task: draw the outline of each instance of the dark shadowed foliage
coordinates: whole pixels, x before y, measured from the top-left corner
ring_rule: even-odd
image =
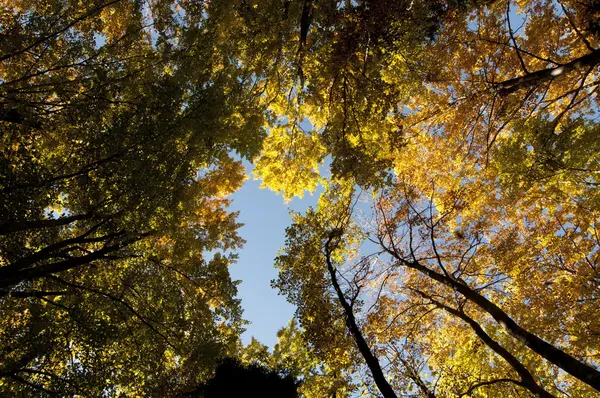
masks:
[[[216,370],[215,376],[204,385],[201,386],[191,393],[186,397],[207,398],[250,397],[279,398],[294,398],[299,397],[297,390],[300,382],[296,380],[290,375],[282,371],[272,370],[257,364],[252,364],[245,367],[239,360],[232,358],[228,358],[223,360]]]

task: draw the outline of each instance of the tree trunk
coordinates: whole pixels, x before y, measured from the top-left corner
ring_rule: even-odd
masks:
[[[354,339],[361,354],[365,360],[373,376],[373,378],[379,390],[382,394],[384,398],[397,398],[397,396],[392,388],[385,378],[383,371],[378,360],[370,349],[356,322],[351,306],[346,300],[338,282],[333,265],[330,258],[331,250],[329,246],[333,238],[331,235],[325,245],[327,268],[339,301],[343,308],[346,318],[346,323],[348,328]]]
[[[582,68],[586,66],[592,67],[600,64],[600,50],[594,50],[594,51],[563,65],[534,72],[515,78],[507,80],[501,83],[497,84],[499,94],[505,96],[515,92],[521,89],[530,87],[558,77],[574,70]]]
[[[491,316],[514,337],[535,352],[547,360],[571,375],[599,391],[600,391],[600,372],[588,365],[580,361],[518,325],[514,320],[499,307],[465,284],[427,268],[416,261],[408,261],[400,257],[397,253],[392,250],[386,249],[392,256],[402,264],[408,267],[416,270],[441,283],[445,284],[461,294],[470,301],[476,304]]]
[[[525,366],[514,356],[497,342],[490,337],[476,321],[464,313],[437,301],[423,292],[413,289],[417,293],[430,301],[439,308],[443,309],[449,313],[461,319],[469,325],[480,339],[490,348],[503,358],[519,375],[522,386],[531,391],[536,397],[545,398],[554,398],[554,396],[546,391],[538,385],[533,376]]]

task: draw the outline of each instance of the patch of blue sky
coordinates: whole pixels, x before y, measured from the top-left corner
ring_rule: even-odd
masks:
[[[103,47],[106,43],[106,36],[102,34],[98,33],[94,33],[95,47],[95,49],[99,49]]]
[[[238,221],[244,224],[239,233],[247,242],[240,252],[238,262],[230,267],[232,279],[241,281],[238,289],[244,311],[244,318],[251,322],[242,336],[242,341],[247,345],[253,336],[271,348],[277,343],[277,331],[286,325],[293,316],[296,308],[285,300],[271,285],[271,281],[277,278],[277,271],[274,265],[274,258],[285,243],[285,230],[292,222],[290,211],[305,213],[309,206],[316,206],[319,195],[324,191],[321,186],[315,192],[300,199],[296,198],[286,205],[281,195],[270,190],[260,188],[261,181],[249,178],[240,189],[231,196],[233,200],[230,210],[240,212]],[[244,160],[247,175],[251,174],[253,165]]]

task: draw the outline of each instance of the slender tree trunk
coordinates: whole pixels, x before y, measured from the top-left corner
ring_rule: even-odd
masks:
[[[398,262],[407,267],[416,270],[462,294],[466,298],[477,305],[495,319],[512,336],[523,343],[532,350],[547,360],[571,375],[599,391],[600,391],[600,372],[588,365],[580,361],[518,325],[512,318],[496,305],[483,296],[466,285],[457,280],[429,269],[416,261],[408,261],[401,257],[394,251],[384,247]]]
[[[1,224],[0,227],[0,235],[6,235],[10,233],[27,230],[45,228],[63,226],[79,220],[89,219],[93,217],[93,213],[87,213],[85,214],[81,214],[61,217],[56,219],[45,219],[30,221],[16,222]]]
[[[0,288],[4,289],[9,288],[17,284],[26,280],[33,280],[48,276],[53,274],[82,266],[104,258],[108,253],[116,251],[120,248],[120,245],[106,247],[86,255],[66,260],[43,265],[36,267],[13,271],[8,269],[0,274]]]
[[[9,296],[13,298],[32,298],[30,297],[45,298],[51,296],[62,296],[70,293],[66,291],[14,291],[0,290],[0,297]]]
[[[384,398],[397,398],[396,394],[386,379],[378,360],[372,352],[359,327],[354,316],[352,308],[345,298],[337,279],[333,265],[331,261],[331,250],[329,246],[333,238],[332,234],[325,245],[327,268],[339,301],[345,313],[347,326],[354,339],[361,354],[365,360],[373,376],[373,378],[379,390],[382,394]]]
[[[86,265],[98,260],[108,259],[111,254],[120,250],[138,241],[144,237],[149,236],[151,233],[145,233],[126,240],[102,247],[102,248],[82,256],[70,258],[63,261],[59,261],[23,269],[9,269],[10,266],[0,267],[0,289],[6,289],[26,280],[33,280],[45,277],[49,277],[58,273]]]
[[[573,70],[579,69],[587,66],[592,67],[600,64],[600,50],[597,49],[564,65],[545,69],[534,72],[515,78],[507,80],[497,85],[499,94],[503,96],[513,93],[524,88],[528,88],[530,87],[558,77],[567,73]]]
[[[511,353],[490,337],[476,321],[464,313],[437,301],[428,295],[418,290],[412,289],[417,293],[430,301],[439,308],[443,309],[449,313],[461,319],[468,324],[475,332],[478,337],[490,348],[503,358],[518,374],[521,379],[521,385],[531,391],[536,397],[545,398],[554,398],[554,396],[546,391],[538,385],[533,376],[525,366],[515,357]]]
[[[421,378],[417,371],[405,360],[400,356],[398,356],[398,360],[402,363],[406,370],[408,376],[417,386],[422,392],[424,397],[429,398],[436,398],[435,394],[433,393]]]

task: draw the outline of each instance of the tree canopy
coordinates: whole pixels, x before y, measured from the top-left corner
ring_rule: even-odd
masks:
[[[569,397],[600,396],[600,190],[600,133],[598,99],[600,52],[600,7],[595,1],[560,1],[230,0],[35,0],[9,0],[0,7],[0,393],[18,396],[179,396],[219,382],[221,360],[232,357],[240,379],[269,368],[300,381],[298,392],[305,397],[377,396],[468,397],[510,396]],[[244,243],[228,198],[246,179],[242,159],[254,163],[254,177],[287,200],[324,187],[318,206],[294,217],[285,246],[274,261],[280,276],[271,283],[297,308],[295,319],[281,330],[272,351],[256,340],[244,347],[242,307],[228,269]]]

